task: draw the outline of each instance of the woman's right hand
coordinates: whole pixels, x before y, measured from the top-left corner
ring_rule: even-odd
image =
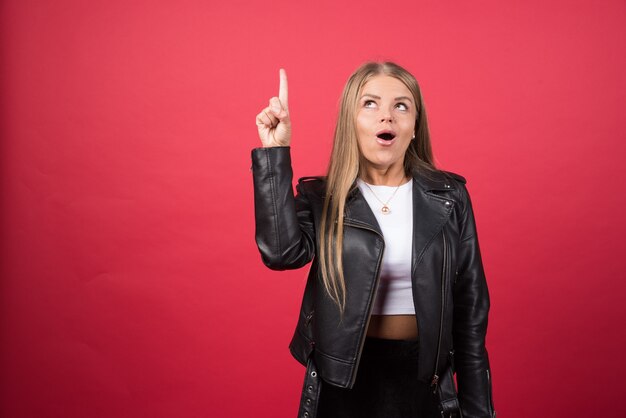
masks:
[[[256,120],[259,136],[264,147],[289,146],[291,138],[291,126],[288,107],[288,86],[286,73],[284,69],[279,69],[280,78],[279,93],[278,97],[272,97],[269,101],[269,106],[265,108],[257,115]]]

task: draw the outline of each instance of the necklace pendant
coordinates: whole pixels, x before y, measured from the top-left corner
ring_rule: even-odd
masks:
[[[381,212],[385,215],[389,214],[391,212],[390,208],[386,205],[383,205],[382,209],[381,207]]]

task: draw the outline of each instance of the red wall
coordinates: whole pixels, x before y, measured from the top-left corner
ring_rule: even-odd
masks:
[[[393,59],[413,72],[421,83],[431,123],[435,151],[441,168],[465,174],[473,197],[492,300],[488,346],[492,360],[496,408],[503,417],[615,416],[615,397],[625,391],[624,270],[625,203],[626,7],[623,1],[369,1],[272,2],[4,0],[0,6],[0,175],[0,417],[45,417],[295,417],[304,369],[287,352],[304,285],[305,270],[279,273],[264,269],[254,243],[253,207],[249,152],[259,143],[253,118],[278,88],[278,68],[284,66],[289,74],[290,106],[294,128],[293,155],[296,176],[324,173],[340,91],[348,75],[366,59]]]

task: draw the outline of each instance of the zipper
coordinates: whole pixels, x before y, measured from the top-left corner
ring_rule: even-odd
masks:
[[[344,226],[350,226],[370,231],[380,236],[383,241],[383,251],[380,252],[376,267],[376,275],[373,289],[373,293],[371,296],[371,301],[373,302],[378,286],[380,275],[380,267],[384,252],[384,237],[377,231],[372,228],[366,227],[366,226],[349,222],[344,222]],[[360,362],[365,340],[367,335],[367,331],[370,322],[373,303],[370,303],[368,308],[366,325],[363,332],[359,345],[354,371],[349,382],[349,386],[353,386],[356,379],[356,376]]]
[[[443,321],[445,309],[445,289],[447,266],[447,244],[446,239],[445,232],[446,231],[442,230],[443,244],[443,257],[442,264],[441,287],[441,302],[440,325],[437,346],[436,361],[433,375],[431,385],[433,388],[433,393],[436,393],[439,380],[438,370],[442,336],[443,332]]]
[[[308,326],[310,323],[313,317],[315,311],[313,310],[308,314],[306,315],[305,320],[305,326]]]
[[[490,415],[494,418],[496,417],[496,412],[493,407],[492,396],[492,389],[490,375],[490,371],[488,368],[486,371],[487,376],[488,390],[488,397],[489,395],[488,401],[489,403]]]

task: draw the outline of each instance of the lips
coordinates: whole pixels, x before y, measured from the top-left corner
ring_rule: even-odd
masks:
[[[379,138],[386,141],[390,141],[394,139],[396,136],[395,132],[391,130],[382,130],[384,131],[380,131],[375,135]]]
[[[394,141],[396,137],[396,133],[394,131],[390,130],[382,130],[376,133],[377,142],[379,143],[379,144],[387,146],[392,144]]]

